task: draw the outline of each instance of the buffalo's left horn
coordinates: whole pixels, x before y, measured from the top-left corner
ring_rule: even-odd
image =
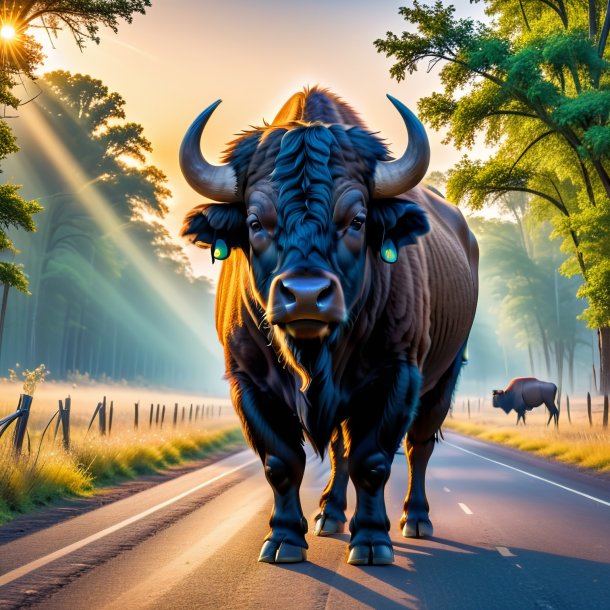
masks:
[[[430,157],[430,148],[428,138],[424,127],[415,115],[407,107],[394,97],[388,94],[388,98],[396,108],[405,122],[408,134],[408,146],[402,157],[393,161],[383,162],[378,162],[375,169],[373,198],[378,199],[394,197],[416,186],[424,177],[428,168]]]
[[[215,201],[228,203],[238,201],[240,199],[237,193],[237,177],[234,169],[229,165],[213,165],[207,162],[201,153],[201,139],[203,131],[210,117],[222,100],[217,100],[200,114],[188,129],[181,144],[179,157],[181,170],[188,184],[198,193]]]

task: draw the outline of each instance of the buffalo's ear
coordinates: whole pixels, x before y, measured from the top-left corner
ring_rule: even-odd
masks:
[[[243,203],[232,203],[230,204],[205,204],[197,206],[187,213],[181,230],[180,235],[188,238],[190,242],[201,248],[211,248],[212,261],[217,259],[221,260],[227,258],[233,248],[240,248],[245,250],[247,242],[247,236],[245,207]]]
[[[380,252],[382,259],[391,263],[396,261],[398,257],[398,252],[401,247],[415,243],[417,237],[429,232],[429,223],[423,210],[415,203],[409,201],[394,199],[376,200],[371,203],[367,226],[370,246]]]

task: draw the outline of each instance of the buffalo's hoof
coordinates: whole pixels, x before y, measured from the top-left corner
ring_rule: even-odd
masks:
[[[351,565],[388,565],[394,563],[394,553],[392,548],[386,545],[380,544],[376,544],[370,545],[366,544],[353,546],[348,557],[347,563]]]
[[[427,519],[407,519],[402,530],[403,536],[407,538],[414,538],[431,537],[433,534],[433,527],[431,521]]]
[[[322,513],[316,518],[314,530],[314,534],[318,536],[325,536],[338,533],[344,533],[345,525],[343,522],[333,519]]]
[[[278,545],[270,540],[263,544],[258,560],[259,562],[268,563],[295,563],[305,561],[307,557],[306,549],[299,546],[292,545],[284,542]]]

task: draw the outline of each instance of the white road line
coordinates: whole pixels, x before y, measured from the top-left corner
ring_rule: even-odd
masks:
[[[470,515],[474,514],[473,513],[469,508],[468,506],[463,503],[458,503],[458,504],[465,514]]]
[[[443,489],[446,493],[450,493],[452,491],[447,487],[443,487]]]
[[[504,557],[514,557],[515,555],[507,548],[498,546],[496,548],[500,555]]]
[[[446,441],[443,442],[448,445],[459,450],[482,459],[507,468],[533,478],[547,483],[591,500],[606,506],[610,507],[610,503],[599,498],[592,496],[571,488],[531,473],[509,465],[486,457]]]
[[[0,587],[4,586],[17,579],[49,563],[67,555],[128,526],[166,507],[179,501],[205,487],[258,461],[258,458],[254,458],[239,466],[235,467],[204,482],[174,497],[105,529],[38,559],[24,565],[0,576]]]

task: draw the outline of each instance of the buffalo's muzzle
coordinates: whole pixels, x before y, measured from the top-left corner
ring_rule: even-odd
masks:
[[[324,336],[328,331],[329,325],[343,322],[346,315],[345,299],[341,285],[335,275],[322,271],[302,273],[285,272],[277,276],[273,281],[271,286],[268,310],[268,319],[270,323],[278,325],[285,325],[287,332],[296,338],[310,339]]]

